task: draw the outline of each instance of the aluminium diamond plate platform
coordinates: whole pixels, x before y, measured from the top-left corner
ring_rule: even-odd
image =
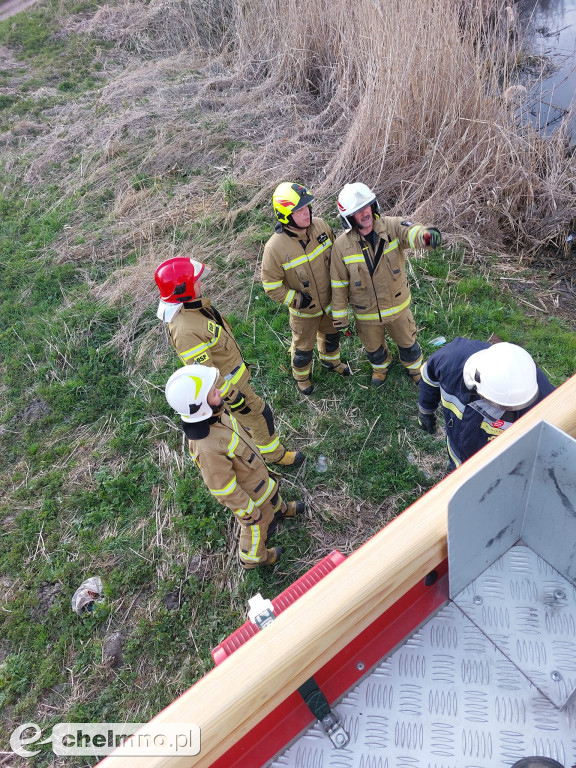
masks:
[[[576,588],[540,557],[526,546],[516,546],[508,551],[491,567],[476,579],[454,599],[461,609],[523,673],[552,704],[559,708],[566,706],[574,696],[576,685]]]
[[[487,768],[510,766],[526,755],[538,754],[556,759],[567,768],[576,763],[576,705],[560,710],[455,602],[449,602],[390,656],[383,661],[335,706],[351,739],[347,749],[335,750],[318,724],[314,725],[282,754],[268,764],[272,768]],[[547,565],[546,575],[556,589],[569,592],[573,610],[576,603],[573,586]],[[507,577],[502,563],[496,562],[483,575],[483,583],[504,583]],[[538,557],[520,545],[510,552],[509,558],[518,562],[538,561]],[[514,611],[511,605],[502,611],[511,615]]]
[[[318,723],[308,729],[280,754],[266,764],[266,768],[508,768],[523,757],[538,755],[555,759],[565,768],[576,767],[576,441],[543,421],[461,487],[450,501],[448,527],[450,600],[334,705],[351,740],[345,749],[335,749]]]

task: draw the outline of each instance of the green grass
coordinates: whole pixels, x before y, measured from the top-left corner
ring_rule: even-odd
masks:
[[[306,452],[308,459],[301,471],[281,471],[284,497],[306,497],[311,508],[306,519],[287,522],[276,537],[286,551],[277,569],[242,573],[226,558],[236,543],[230,516],[208,493],[183,450],[182,435],[169,424],[173,415],[162,396],[163,384],[179,363],[166,345],[157,359],[139,354],[154,321],[155,294],[132,336],[129,350],[118,349],[114,336],[133,311],[130,296],[112,307],[95,296],[93,288],[113,275],[120,263],[113,259],[79,263],[61,258],[64,228],[74,222],[74,244],[93,233],[108,236],[115,190],[83,188],[75,195],[53,181],[27,185],[17,163],[0,167],[0,262],[3,270],[0,286],[0,576],[3,586],[0,616],[0,703],[3,735],[25,721],[38,722],[46,733],[56,721],[144,720],[150,718],[213,666],[209,650],[244,621],[247,601],[256,591],[273,598],[335,545],[349,552],[440,479],[446,461],[442,442],[419,431],[416,421],[416,391],[396,359],[383,391],[369,388],[370,370],[357,337],[343,339],[343,357],[351,361],[354,377],[345,380],[314,367],[315,394],[309,399],[298,395],[290,374],[287,311],[269,300],[253,277],[255,255],[274,227],[268,205],[239,214],[229,227],[210,209],[170,233],[176,243],[192,241],[233,276],[239,295],[251,297],[249,312],[237,306],[230,316],[246,360],[252,364],[254,384],[272,405],[283,441]],[[507,293],[501,292],[492,264],[468,264],[457,249],[450,249],[412,259],[414,311],[425,356],[434,350],[428,343],[434,336],[487,338],[492,333],[527,347],[557,386],[576,369],[576,339],[572,327],[560,318],[530,315]],[[56,40],[50,18],[39,10],[0,24],[0,41],[25,59],[37,88],[56,73],[57,99],[72,98],[98,68],[92,63],[98,43],[89,39],[72,75],[76,39]],[[135,163],[118,174],[133,191],[173,191],[202,179],[195,169],[167,179],[145,172]],[[74,590],[89,575],[101,575],[105,584],[104,603],[82,619],[71,611]],[[43,112],[54,103],[8,94],[0,97],[0,120],[44,119]],[[249,198],[229,171],[206,183],[234,209]],[[113,671],[102,659],[103,640],[114,630],[124,633],[123,663]],[[52,756],[47,746],[29,765],[49,765]],[[135,264],[138,250],[120,254],[123,266]],[[315,465],[320,454],[328,458],[328,471],[320,474]],[[243,245],[231,267],[227,250]],[[214,118],[206,117],[209,131],[214,132]]]
[[[147,695],[137,704],[138,719],[150,717],[211,667],[210,648],[243,622],[245,600],[257,590],[273,597],[304,571],[315,544],[305,521],[287,523],[281,534],[287,563],[277,571],[246,574],[236,588],[188,573],[186,563],[195,552],[217,557],[229,547],[228,514],[209,496],[189,461],[178,471],[158,462],[155,447],[161,439],[178,455],[182,447],[179,433],[165,429],[157,417],[171,415],[159,389],[149,388],[145,399],[130,388],[125,363],[108,344],[123,313],[91,301],[77,272],[68,265],[50,265],[49,245],[67,218],[26,218],[16,205],[5,223],[16,242],[49,255],[30,264],[18,259],[19,247],[3,257],[10,266],[10,278],[1,290],[11,304],[25,281],[32,300],[9,310],[3,300],[2,352],[6,362],[2,382],[9,397],[2,420],[5,430],[0,436],[0,465],[4,487],[12,488],[0,505],[5,534],[0,540],[1,569],[19,583],[0,619],[4,662],[1,667],[0,698],[11,723],[38,720],[38,707],[58,699],[54,690],[71,695],[64,716],[74,721],[119,720],[135,709],[133,689],[145,686]],[[289,498],[331,490],[331,503],[338,504],[338,493],[378,509],[392,498],[399,512],[435,482],[408,458],[415,453],[443,465],[443,445],[418,430],[416,423],[416,392],[398,363],[393,366],[383,392],[368,388],[370,372],[356,336],[343,341],[343,356],[351,360],[355,373],[350,381],[328,375],[315,365],[316,392],[310,400],[297,395],[289,374],[287,316],[255,286],[250,317],[233,316],[237,338],[249,362],[258,363],[257,384],[273,404],[284,435],[310,457],[296,484],[287,470],[284,494]],[[510,297],[494,291],[493,285],[450,252],[413,261],[415,310],[423,346],[435,335],[487,338],[490,332],[526,345],[544,365],[557,385],[574,368],[576,349],[573,332],[561,321],[526,317]],[[70,609],[71,594],[87,575],[100,572],[106,583],[106,611],[80,620]],[[103,637],[117,627],[126,632],[123,666],[113,674],[102,663]],[[346,537],[355,520],[343,518],[336,507],[324,511],[319,527],[327,536]],[[154,498],[172,509],[173,523],[157,542]],[[97,470],[82,480],[71,480],[81,464],[82,448],[93,452]],[[38,420],[22,424],[23,410],[36,397],[49,406]],[[166,366],[150,377],[159,387],[177,363],[166,349]],[[48,607],[41,601],[45,584],[60,585],[56,601]],[[364,531],[367,538],[386,521],[376,510]],[[175,589],[180,595],[180,609],[168,610],[162,600]],[[318,474],[315,461],[321,453],[329,458],[328,472]],[[84,681],[73,697],[68,669]],[[100,445],[97,434],[105,428],[109,437]],[[40,765],[50,757],[43,752],[34,760]],[[125,612],[131,601],[137,606],[133,614]]]
[[[1,616],[0,700],[11,723],[38,719],[38,708],[66,693],[68,705],[53,718],[83,721],[123,718],[134,709],[132,689],[146,686],[146,697],[137,704],[138,720],[150,717],[211,667],[210,648],[244,621],[245,600],[257,590],[272,597],[305,571],[317,545],[305,520],[287,523],[280,535],[286,550],[285,565],[275,571],[246,574],[234,585],[222,578],[203,580],[186,568],[194,552],[217,558],[230,547],[229,516],[206,491],[189,461],[179,470],[159,461],[156,447],[162,442],[181,456],[181,436],[159,419],[172,416],[160,388],[177,363],[166,348],[166,365],[154,373],[142,368],[139,375],[151,382],[143,398],[130,386],[127,365],[109,343],[125,312],[93,301],[79,271],[73,265],[52,263],[50,244],[61,232],[75,201],[63,199],[49,215],[24,208],[21,195],[3,200],[2,259],[7,268],[2,288],[2,385],[6,393],[0,438],[0,470],[7,493],[0,503],[4,534],[0,539],[0,569],[17,581]],[[298,396],[289,373],[289,334],[285,310],[269,301],[258,284],[253,290],[250,314],[231,316],[247,360],[255,364],[255,383],[273,404],[285,439],[307,451],[308,462],[296,481],[289,471],[283,472],[286,498],[331,492],[316,529],[345,541],[355,518],[344,518],[338,508],[339,493],[376,510],[364,527],[366,539],[386,521],[388,499],[397,513],[438,480],[419,468],[423,458],[442,468],[444,450],[440,442],[420,432],[416,424],[416,391],[396,362],[383,392],[369,389],[370,370],[356,336],[343,340],[343,356],[351,361],[355,375],[347,381],[314,368],[316,391],[311,399]],[[511,297],[496,290],[490,276],[481,277],[455,253],[448,251],[413,260],[415,309],[423,348],[436,335],[487,338],[490,332],[528,347],[558,385],[575,367],[576,342],[572,331],[562,320],[527,317]],[[100,573],[106,582],[106,604],[98,614],[81,619],[72,613],[69,602],[76,587],[93,573]],[[123,666],[112,674],[102,662],[102,645],[105,635],[119,627],[126,633]],[[163,510],[172,509],[172,524],[158,541],[154,507],[159,497]],[[26,407],[39,400],[47,407],[37,418],[27,422]],[[162,602],[173,590],[179,592],[180,608],[171,611]],[[57,598],[48,606],[42,598],[47,585],[58,585]],[[321,453],[329,458],[328,472],[317,473],[316,460]],[[96,469],[87,477],[80,472],[87,453]],[[252,276],[247,266],[235,274],[248,288]],[[73,692],[69,670],[84,681]],[[50,757],[44,752],[34,760],[40,765]]]

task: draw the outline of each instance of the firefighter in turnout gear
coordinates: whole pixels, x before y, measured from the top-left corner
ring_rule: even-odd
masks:
[[[215,367],[221,372],[217,383],[227,408],[250,433],[260,452],[267,462],[283,466],[299,466],[304,460],[304,455],[299,451],[288,451],[282,445],[276,432],[271,408],[250,386],[250,371],[244,360],[229,323],[211,303],[210,299],[201,297],[201,278],[208,273],[209,267],[199,262],[178,256],[164,262],[156,269],[155,278],[162,297],[156,315],[167,324],[170,341],[184,365],[194,363]]]
[[[292,334],[291,357],[292,372],[299,391],[306,395],[312,394],[312,365],[314,345],[317,344],[320,362],[324,369],[346,376],[351,375],[350,367],[340,359],[340,333],[334,326],[331,313],[330,261],[334,235],[330,227],[320,218],[312,217],[311,205],[314,198],[304,186],[285,181],[277,187],[273,195],[273,206],[277,221],[274,235],[269,239],[264,248],[261,275],[264,290],[271,299],[288,307],[290,327]]]
[[[434,435],[436,428],[436,407],[442,403],[450,471],[459,465],[500,434],[532,407],[555,389],[545,375],[536,365],[528,352],[519,346],[505,342],[494,344],[458,337],[432,355],[423,366],[420,384],[418,422],[422,429]]]
[[[417,224],[399,217],[381,216],[376,196],[364,183],[352,183],[344,186],[336,204],[345,230],[337,239],[333,248],[331,265],[332,311],[335,327],[344,328],[348,325],[348,303],[352,306],[355,317],[356,329],[372,368],[372,386],[379,387],[384,383],[392,357],[386,342],[386,332],[398,346],[401,363],[415,383],[419,381],[422,362],[422,351],[417,341],[416,325],[410,308],[411,296],[405,269],[405,248],[437,248],[441,243],[441,235],[438,229]]]
[[[280,547],[267,548],[268,537],[272,536],[279,521],[303,513],[306,506],[301,501],[285,503],[280,496],[277,480],[270,476],[265,462],[255,443],[235,418],[224,410],[222,397],[216,383],[223,380],[218,368],[201,365],[187,365],[172,374],[166,385],[165,392],[168,403],[181,417],[181,424],[189,442],[189,450],[210,493],[221,503],[232,511],[240,527],[239,556],[241,565],[247,570],[263,565],[272,565],[277,562],[282,551]]]

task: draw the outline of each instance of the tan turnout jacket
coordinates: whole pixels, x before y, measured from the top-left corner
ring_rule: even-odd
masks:
[[[384,322],[410,305],[411,297],[405,267],[405,248],[424,248],[423,236],[427,227],[397,217],[382,216],[374,221],[374,229],[378,236],[375,251],[370,243],[355,230],[339,235],[332,250],[331,268],[332,312],[334,320],[348,321],[348,302],[352,306],[356,319],[362,322]],[[374,263],[375,252],[381,254],[372,276],[367,265],[366,256]]]
[[[230,509],[241,524],[258,523],[261,517],[260,506],[274,495],[278,484],[270,475],[258,448],[235,418],[222,411],[211,424],[208,436],[197,440],[189,440],[189,451],[200,471],[203,479],[211,494],[221,503]]]
[[[264,289],[268,296],[277,302],[288,306],[290,313],[300,317],[315,317],[330,313],[331,292],[330,283],[330,256],[334,238],[333,230],[320,218],[313,217],[307,232],[308,242],[302,241],[296,236],[289,235],[278,225],[274,234],[265,245],[262,264],[261,277]],[[310,306],[299,310],[302,293],[308,293],[312,298]]]
[[[202,298],[192,302],[193,308],[183,307],[168,325],[170,340],[183,364],[188,365],[196,363],[217,368],[221,374],[216,384],[225,400],[233,402],[238,392],[242,390],[241,383],[247,382],[250,377],[249,369],[245,364],[239,347],[235,339],[229,322],[212,307],[210,299]]]

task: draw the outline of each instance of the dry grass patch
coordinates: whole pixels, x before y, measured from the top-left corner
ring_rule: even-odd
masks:
[[[68,251],[70,259],[80,259],[96,246],[105,260],[154,240],[169,243],[169,231],[180,226],[190,211],[187,185],[162,200],[157,190],[133,194],[128,178],[136,172],[165,182],[169,175],[198,172],[197,189],[208,190],[206,199],[212,209],[217,183],[228,175],[251,190],[251,202],[238,204],[229,213],[231,220],[268,200],[276,183],[288,177],[310,184],[318,198],[317,211],[333,211],[336,194],[343,183],[360,178],[375,188],[386,210],[439,224],[443,231],[476,247],[531,254],[546,246],[556,246],[576,219],[575,162],[566,129],[559,129],[551,140],[540,136],[523,115],[529,110],[529,89],[518,89],[523,40],[509,38],[503,0],[473,4],[439,0],[433,8],[424,0],[408,5],[389,1],[377,9],[367,0],[350,5],[319,0],[303,8],[255,0],[249,7],[238,0],[174,1],[102,6],[94,15],[62,20],[66,31],[90,35],[105,34],[118,45],[114,51],[99,53],[110,66],[96,108],[86,100],[59,104],[50,116],[55,128],[46,135],[24,137],[32,158],[27,175],[32,182],[52,175],[80,150],[81,168],[60,176],[67,190],[112,189],[115,203],[97,238],[88,231],[85,245]],[[232,153],[224,147],[230,139],[238,144]],[[126,56],[122,48],[139,53]]]
[[[115,6],[103,6],[89,19],[76,17],[70,25],[73,29],[113,41],[124,48],[141,56],[174,55],[186,49],[201,49],[208,50],[221,47],[227,34],[229,26],[230,3],[225,0],[211,0],[204,2],[197,0],[152,0],[148,3],[122,2]]]
[[[307,527],[312,538],[312,546],[307,556],[308,568],[312,566],[331,551],[336,549],[348,556],[396,516],[402,509],[402,497],[398,495],[390,495],[378,506],[350,496],[345,485],[339,484],[335,487],[318,486],[314,491],[313,497],[309,497],[308,502],[310,506],[307,515]],[[335,522],[339,530],[335,530]]]
[[[61,469],[66,471],[63,475],[65,487],[69,490],[88,490],[94,487],[94,471],[103,467],[103,457],[109,453],[109,442],[113,435],[116,427],[115,420],[109,416],[105,416],[97,423],[77,428],[73,433],[66,436],[65,441],[70,448],[65,457],[53,465],[52,469]],[[106,461],[105,466],[113,473],[121,472],[126,462],[118,456],[113,462]],[[46,448],[58,447],[62,442],[62,437],[47,442]]]

